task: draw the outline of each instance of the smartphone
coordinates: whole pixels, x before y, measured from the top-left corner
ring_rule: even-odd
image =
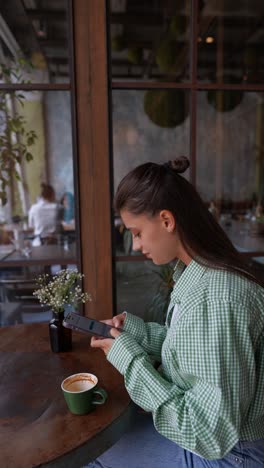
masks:
[[[74,330],[106,338],[113,338],[110,333],[110,330],[114,327],[93,319],[86,317],[80,315],[72,312],[68,312],[63,321],[63,327],[70,328]],[[117,330],[122,331],[122,329],[117,328]]]

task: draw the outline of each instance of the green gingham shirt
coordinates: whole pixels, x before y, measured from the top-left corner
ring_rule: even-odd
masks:
[[[223,271],[206,268],[193,260],[185,269],[183,263],[178,261],[174,274],[175,285],[171,295],[171,300],[166,325],[162,326],[156,323],[145,323],[141,318],[128,314],[125,321],[124,332],[115,340],[107,358],[124,376],[126,388],[132,400],[144,409],[152,412],[155,427],[159,433],[183,447],[208,459],[222,458],[240,440],[256,440],[264,437],[264,288],[238,275]],[[156,370],[152,365],[153,357],[160,360],[162,364],[160,369]],[[178,303],[178,314],[170,325],[172,310]]]

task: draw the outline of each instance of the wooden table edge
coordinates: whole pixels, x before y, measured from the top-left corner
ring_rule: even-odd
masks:
[[[123,413],[99,433],[85,443],[71,451],[47,463],[36,465],[37,467],[46,468],[81,468],[81,466],[90,462],[106,451],[118,441],[122,436],[126,432],[130,429],[135,421],[138,408],[131,400]]]

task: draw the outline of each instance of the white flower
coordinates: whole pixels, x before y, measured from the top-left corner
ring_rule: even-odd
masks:
[[[45,304],[51,306],[54,312],[59,313],[64,311],[65,305],[72,305],[75,309],[80,303],[84,303],[87,301],[91,301],[91,295],[86,292],[82,292],[80,283],[84,275],[79,273],[77,269],[71,270],[66,269],[60,271],[51,278],[48,274],[41,275],[37,280],[38,288],[33,293],[39,300],[41,304]]]

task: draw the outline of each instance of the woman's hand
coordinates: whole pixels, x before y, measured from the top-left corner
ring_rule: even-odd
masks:
[[[120,332],[115,328],[123,328],[126,317],[126,313],[122,313],[112,318],[113,319],[102,320],[102,322],[113,327],[110,332],[113,337],[114,338],[115,338],[120,335]],[[110,338],[102,338],[93,336],[90,343],[91,347],[98,348],[102,349],[105,354],[106,355],[107,355],[111,348],[113,344],[114,340]]]
[[[123,313],[113,317],[112,319],[104,320],[102,322],[112,326],[116,328],[123,328],[126,317],[126,313],[123,312]]]
[[[91,347],[98,348],[102,349],[105,354],[106,355],[107,355],[111,348],[114,342],[114,339],[108,338],[100,338],[93,336],[90,343]],[[114,338],[118,337],[121,333],[117,330],[114,328],[113,327],[110,331],[110,332],[113,337]],[[111,325],[109,319],[109,321],[104,321],[104,323],[107,323]]]

